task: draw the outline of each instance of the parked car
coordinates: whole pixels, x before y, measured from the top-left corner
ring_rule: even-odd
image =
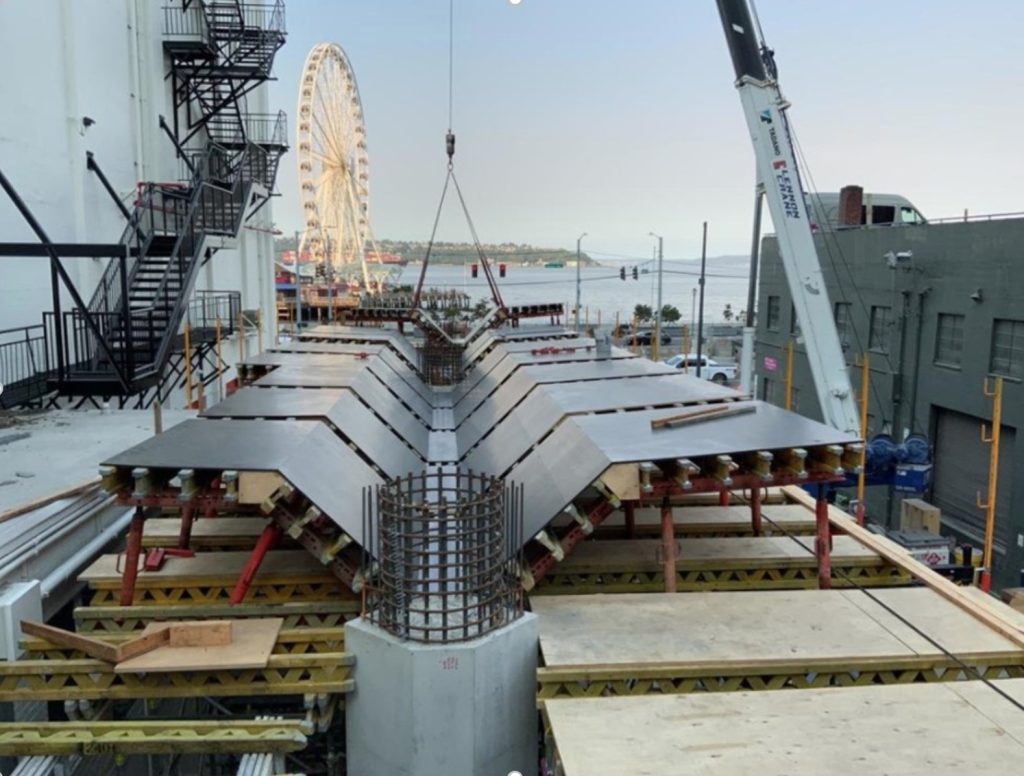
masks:
[[[737,365],[720,363],[702,355],[700,359],[700,376],[719,384],[724,384],[737,380],[739,376]],[[665,360],[664,363],[672,367],[680,369],[686,368],[695,373],[698,362],[696,354],[677,355]]]
[[[654,336],[653,330],[647,329],[637,331],[635,338],[636,345],[650,346],[653,342]],[[663,345],[671,344],[671,336],[662,331],[659,342]],[[632,336],[627,334],[626,344],[632,344],[634,340]]]

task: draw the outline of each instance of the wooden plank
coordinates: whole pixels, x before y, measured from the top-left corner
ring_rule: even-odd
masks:
[[[1018,647],[1024,648],[1024,634],[1014,623],[999,615],[990,608],[979,606],[957,586],[924,564],[911,557],[907,551],[886,538],[875,534],[857,524],[855,520],[831,505],[828,512],[830,523],[836,528],[853,537],[891,563],[900,567],[916,579],[947,600],[953,603],[990,629],[1013,642]],[[795,486],[786,486],[784,490],[788,498],[812,510],[815,508],[815,500],[809,493]]]
[[[57,646],[78,650],[90,657],[116,664],[119,658],[119,648],[107,642],[45,624],[30,620],[21,620],[21,629],[23,633],[42,638]]]
[[[565,776],[620,776],[624,774],[762,776],[785,774],[789,776],[864,776],[868,774],[897,774],[904,776],[1007,776],[1024,758],[1024,717],[1017,708],[979,681],[792,691],[674,694],[545,701],[545,710]],[[1024,701],[1024,679],[997,680],[998,688]],[[912,734],[900,721],[913,721]]]
[[[538,619],[542,654],[547,667],[638,666],[698,662],[761,661],[849,660],[862,662],[872,658],[901,657],[942,657],[944,653],[861,593],[836,590],[780,590],[751,592],[639,593],[533,597],[530,604]],[[940,642],[964,654],[1020,654],[1013,643],[990,630],[976,627],[972,618],[927,588],[887,589],[885,601]]]
[[[639,476],[638,464],[615,464],[607,469],[601,477],[602,482],[617,496],[622,500],[635,500],[640,497]]]
[[[166,645],[134,658],[120,662],[114,668],[115,673],[160,673],[192,671],[210,671],[234,669],[260,669],[266,667],[284,621],[281,617],[258,619],[237,620],[232,622],[233,639],[231,644],[208,646],[188,646],[174,647]],[[144,629],[143,634],[163,625],[151,624]]]
[[[46,506],[60,500],[73,497],[99,486],[100,480],[95,477],[86,481],[11,508],[0,513],[0,523],[4,522],[13,518]]]
[[[144,633],[119,645],[116,663],[141,655],[167,643],[169,639],[169,625],[161,624],[151,629],[148,633]]]
[[[204,621],[178,622],[168,625],[168,646],[173,647],[220,646],[231,644],[233,640],[233,624],[231,620],[208,620]]]
[[[160,570],[139,572],[137,583],[141,587],[154,580],[161,584],[170,579],[198,582],[202,580],[235,581],[251,556],[251,551],[226,551],[222,552],[201,552],[191,558],[168,556]],[[260,567],[256,578],[257,582],[301,576],[307,578],[333,578],[332,574],[312,555],[306,550],[275,550],[268,553]],[[99,556],[80,576],[78,580],[92,584],[106,583],[119,585],[122,577],[123,557],[112,554]]]
[[[757,410],[755,405],[717,405],[717,406],[691,411],[670,416],[656,418],[650,421],[650,426],[653,431],[663,428],[672,428],[719,419],[725,417],[731,417],[737,415],[753,413]]]

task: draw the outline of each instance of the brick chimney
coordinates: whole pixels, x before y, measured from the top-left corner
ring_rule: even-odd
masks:
[[[839,204],[837,218],[839,227],[861,226],[862,222],[862,211],[864,191],[862,187],[855,185],[847,185],[841,189],[839,197]]]

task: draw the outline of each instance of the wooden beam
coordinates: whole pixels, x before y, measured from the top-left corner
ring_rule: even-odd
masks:
[[[0,523],[51,504],[59,500],[78,495],[100,484],[100,478],[93,478],[89,480],[19,505],[0,513]]]
[[[907,571],[911,576],[972,616],[983,624],[1019,647],[1024,648],[1024,630],[1008,619],[998,615],[991,607],[983,608],[959,587],[924,564],[911,557],[907,551],[885,538],[871,532],[837,508],[830,506],[828,514],[830,523],[876,553],[887,561]],[[815,499],[800,487],[787,486],[782,489],[788,498],[813,511],[815,507]]]
[[[104,641],[31,620],[21,620],[21,629],[24,633],[42,638],[55,645],[80,651],[90,657],[108,662],[115,663],[119,662],[119,647]]]
[[[727,417],[756,412],[756,405],[720,405],[709,408],[696,410],[671,416],[653,419],[650,422],[651,429],[655,430],[667,427],[674,427]]]

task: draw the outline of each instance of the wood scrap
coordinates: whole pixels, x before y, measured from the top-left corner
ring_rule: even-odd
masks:
[[[233,623],[229,620],[208,620],[206,621],[182,622],[173,623],[168,625],[168,647],[178,647],[223,646],[233,643]]]
[[[232,643],[203,646],[171,646],[169,641],[148,652],[120,662],[114,668],[115,673],[169,673],[173,672],[259,669],[266,668],[284,622],[284,618],[252,618],[230,621]],[[151,623],[142,632],[144,636],[166,624]]]
[[[163,647],[186,648],[231,645],[233,636],[233,623],[228,620],[202,621],[190,621],[170,623],[152,623],[137,637],[117,645],[50,625],[29,620],[23,620],[20,625],[23,633],[41,638],[57,646],[80,651],[89,657],[117,664],[143,655]]]
[[[23,633],[39,637],[57,646],[72,649],[78,650],[90,657],[108,662],[115,663],[119,661],[119,647],[104,641],[31,620],[21,620],[21,629]]]
[[[655,430],[663,428],[675,427],[744,414],[756,412],[756,405],[745,404],[741,405],[726,404],[697,410],[671,416],[654,419],[650,421],[651,429]]]

